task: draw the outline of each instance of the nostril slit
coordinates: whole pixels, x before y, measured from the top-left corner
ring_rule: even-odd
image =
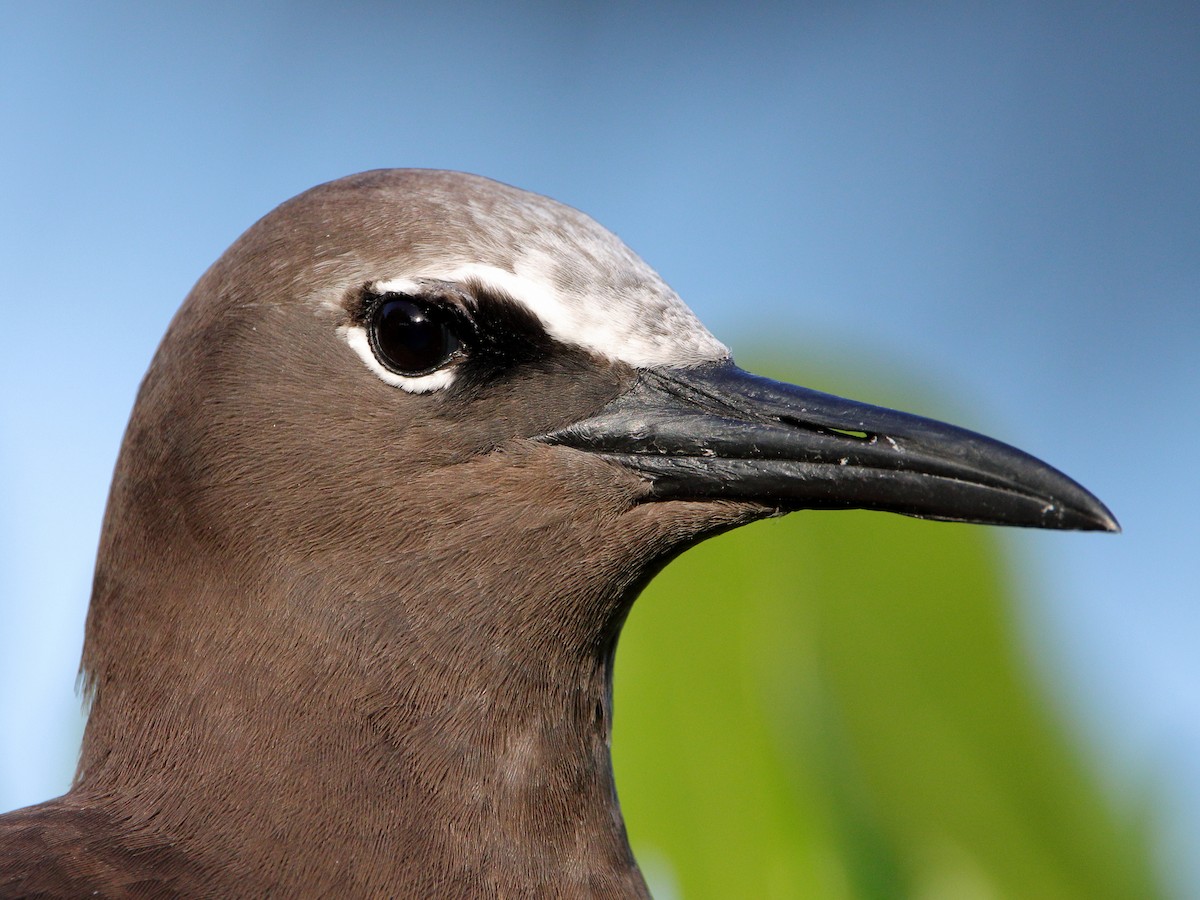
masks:
[[[878,437],[871,433],[859,430],[845,429],[803,421],[797,418],[788,416],[781,416],[777,419],[783,424],[818,434],[833,435],[838,435],[864,441],[873,441]]]

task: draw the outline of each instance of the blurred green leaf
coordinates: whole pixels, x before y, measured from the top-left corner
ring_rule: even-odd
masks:
[[[638,601],[623,634],[616,667],[614,756],[618,784],[632,844],[659,897],[714,898],[1144,898],[1158,896],[1144,823],[1117,814],[1043,696],[1016,637],[1011,592],[992,530],[859,512],[804,512],[738,530],[695,548],[661,574]]]

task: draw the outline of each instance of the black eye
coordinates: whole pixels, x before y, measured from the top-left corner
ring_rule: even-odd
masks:
[[[461,352],[462,345],[453,328],[454,322],[450,314],[435,305],[420,302],[408,297],[397,296],[383,299],[372,312],[368,328],[371,347],[378,360],[387,368],[400,375],[413,376],[428,374],[440,368]]]

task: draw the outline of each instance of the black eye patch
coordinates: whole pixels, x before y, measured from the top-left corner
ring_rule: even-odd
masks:
[[[472,300],[468,301],[474,326],[474,346],[473,363],[492,373],[553,355],[558,345],[547,333],[539,318],[522,304],[505,294],[470,284]]]
[[[456,371],[456,386],[481,387],[520,365],[542,361],[549,365],[562,347],[549,336],[537,316],[514,298],[471,281],[464,284],[417,280],[412,290],[376,292],[369,284],[361,289],[353,317],[366,331],[371,352],[382,367],[404,377],[421,377],[452,366]]]

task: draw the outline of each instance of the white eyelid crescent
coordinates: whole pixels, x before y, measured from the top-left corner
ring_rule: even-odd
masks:
[[[372,293],[379,294],[394,293],[408,295],[417,295],[422,293],[422,285],[416,281],[408,278],[399,277],[375,282],[367,287]]]
[[[446,388],[453,383],[456,374],[452,367],[444,368],[422,376],[406,376],[395,373],[381,365],[372,350],[365,328],[360,325],[345,325],[338,328],[339,332],[350,347],[354,350],[373,373],[386,383],[411,393],[417,394],[428,393]]]

